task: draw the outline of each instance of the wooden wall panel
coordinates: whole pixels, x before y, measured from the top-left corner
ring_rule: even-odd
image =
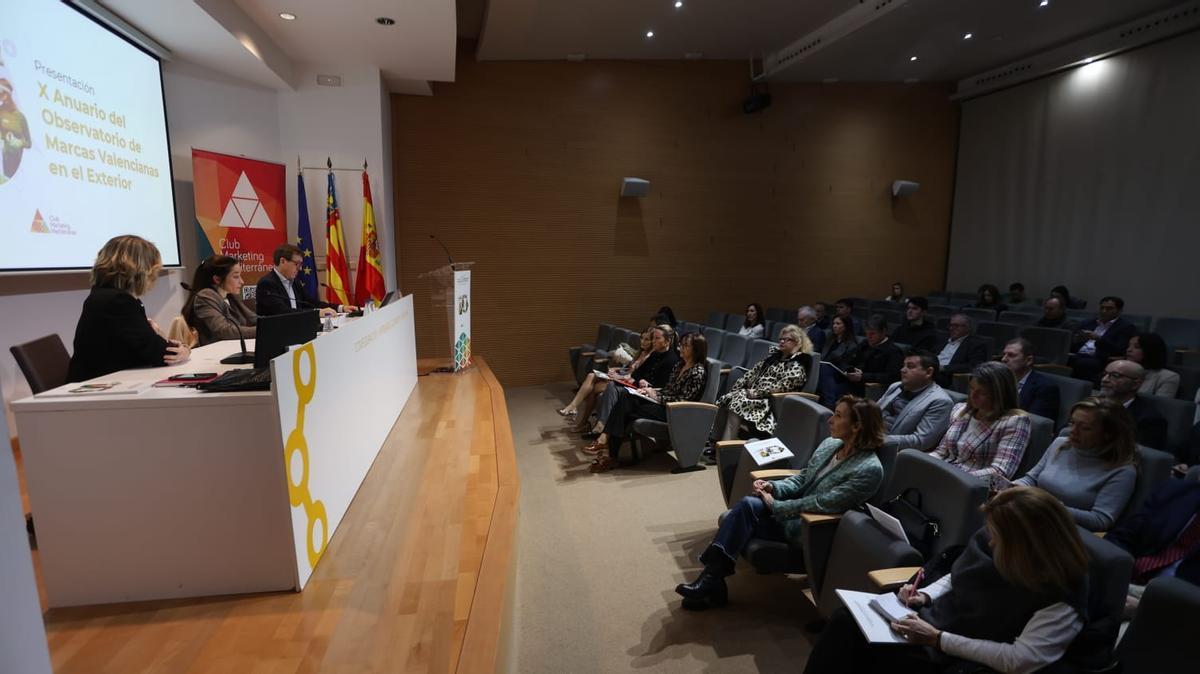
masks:
[[[725,62],[476,62],[461,54],[456,83],[436,86],[434,97],[392,97],[397,255],[403,291],[415,293],[420,356],[449,355],[446,318],[427,301],[431,283],[416,276],[445,262],[444,253],[428,236],[436,233],[459,261],[473,261],[473,348],[486,356],[503,385],[523,385],[568,378],[565,347],[592,339],[602,319],[638,329],[661,304],[671,305],[681,319],[701,320],[710,309],[741,311],[749,301],[788,307],[843,295],[884,296],[898,277],[912,293],[942,288],[948,239],[958,114],[942,85],[772,85],[773,107],[757,115],[743,115],[739,105],[748,92],[745,64]],[[650,179],[651,195],[641,200],[617,196],[623,175]],[[899,178],[921,181],[920,192],[893,205],[889,184]]]

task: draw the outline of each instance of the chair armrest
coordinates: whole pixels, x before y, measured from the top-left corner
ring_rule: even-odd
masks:
[[[687,409],[697,409],[713,411],[714,412],[718,409],[716,405],[710,403],[686,401],[668,402],[666,406],[668,410],[679,411]]]
[[[1099,538],[1103,538],[1107,535],[1107,531],[1101,531],[1099,532],[1093,532],[1095,536]]]
[[[773,480],[782,479],[793,476],[802,471],[791,469],[763,469],[750,472],[752,479]]]
[[[803,512],[800,517],[803,522],[809,525],[817,525],[833,523],[837,522],[842,518],[842,514],[828,514],[807,512]]]
[[[807,399],[815,402],[819,402],[820,398],[817,394],[813,393],[805,392],[801,392],[794,394]]]
[[[720,370],[720,374],[724,375],[728,375],[731,372],[733,368],[729,367],[722,367]]]
[[[773,400],[777,401],[789,396],[794,396],[805,395],[801,392],[793,391],[784,391],[786,392],[771,393],[770,395]]]
[[[730,448],[743,446],[749,441],[738,439],[736,440],[721,440],[716,443],[717,452]]]
[[[915,574],[919,571],[921,567],[893,567],[895,568],[879,569],[868,572],[868,576],[872,583],[881,591],[892,591],[897,589],[904,584]]]
[[[594,350],[592,351],[585,351],[580,353],[581,356],[591,357],[596,355]]]

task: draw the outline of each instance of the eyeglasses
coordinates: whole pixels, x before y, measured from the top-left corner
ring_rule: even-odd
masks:
[[[292,264],[299,265],[303,264],[303,260],[302,258],[300,259],[291,259],[290,261]]]
[[[794,343],[798,341],[797,339],[790,337],[781,337],[779,341],[782,342],[792,342]]]
[[[1105,378],[1124,379],[1131,380],[1135,378],[1119,372],[1113,371],[1105,371],[1103,377]]]

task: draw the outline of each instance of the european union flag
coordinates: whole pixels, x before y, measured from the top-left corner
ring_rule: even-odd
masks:
[[[303,285],[303,292],[311,302],[316,303],[318,296],[318,278],[315,262],[313,241],[307,206],[306,194],[302,174],[297,173],[298,187],[298,200],[299,216],[297,245],[303,254],[303,261],[298,277]]]

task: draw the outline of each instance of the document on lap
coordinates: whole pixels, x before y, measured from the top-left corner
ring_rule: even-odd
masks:
[[[837,589],[836,593],[851,613],[866,639],[869,643],[890,644],[903,644],[907,642],[890,628],[889,619],[883,617],[884,614],[874,607],[873,602],[883,596],[870,593],[847,590]],[[885,593],[893,596],[892,593]],[[908,611],[905,615],[912,612]]]

